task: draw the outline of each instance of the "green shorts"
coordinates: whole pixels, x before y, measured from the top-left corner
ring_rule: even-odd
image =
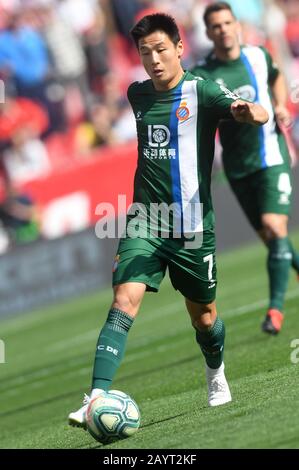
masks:
[[[194,302],[201,303],[210,303],[214,301],[216,296],[216,284],[215,235],[213,229],[202,232],[202,244],[199,248],[187,249],[182,239],[148,238],[121,238],[113,268],[113,286],[129,282],[138,282],[146,284],[148,291],[158,292],[159,287],[165,275],[166,270],[168,266],[170,279],[173,287],[181,292],[183,296]]]
[[[289,215],[291,206],[291,198],[292,190],[290,174],[290,169],[288,165],[284,164],[266,168],[240,179],[230,179],[229,183],[249,221],[256,231],[262,229],[261,215],[267,213],[282,214]]]

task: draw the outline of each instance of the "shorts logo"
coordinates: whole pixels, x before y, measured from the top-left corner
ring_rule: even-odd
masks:
[[[117,255],[114,260],[113,268],[112,271],[113,273],[117,271],[115,270],[117,270],[120,258],[120,257],[121,256]]]
[[[284,193],[282,193],[281,195],[280,193],[280,197],[278,203],[278,204],[283,205],[289,205],[290,203],[290,199],[288,194]]]
[[[186,102],[182,102],[178,109],[176,111],[176,116],[179,121],[183,121],[187,120],[190,114],[190,112],[187,106],[187,104]]]

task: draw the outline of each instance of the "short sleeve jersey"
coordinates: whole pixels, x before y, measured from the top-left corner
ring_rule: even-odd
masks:
[[[233,119],[230,110],[231,103],[238,98],[228,90],[224,89],[212,81],[194,77],[190,72],[185,72],[177,86],[170,90],[164,92],[156,91],[151,80],[133,83],[128,90],[128,98],[132,107],[136,120],[138,144],[138,161],[134,184],[134,203],[140,203],[149,211],[151,203],[158,204],[165,203],[169,206],[174,205],[173,218],[170,224],[179,227],[181,233],[196,232],[214,227],[214,218],[210,190],[211,171],[214,153],[215,134],[219,119]],[[200,204],[201,210],[194,210]]]
[[[222,121],[219,126],[221,143],[223,148],[223,163],[228,178],[234,179],[244,177],[261,169],[285,163],[289,164],[289,155],[285,139],[275,119],[271,96],[271,85],[277,77],[279,72],[268,51],[264,47],[248,46],[242,46],[239,59],[224,61],[219,60],[213,52],[203,61],[193,68],[192,73],[197,76],[210,79],[232,90],[242,98],[262,105],[269,114],[269,120],[265,125],[258,127],[247,124],[243,125],[235,121]]]

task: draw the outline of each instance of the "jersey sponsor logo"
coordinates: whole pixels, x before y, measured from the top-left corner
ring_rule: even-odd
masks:
[[[148,149],[150,148],[144,148],[143,150],[143,154],[147,159],[154,160],[158,159],[161,160],[175,160],[176,158],[176,149],[174,148],[164,149],[166,148],[159,148],[161,149],[154,148]]]
[[[227,85],[224,80],[223,78],[218,78],[214,81],[219,85],[221,85],[227,87]]]
[[[170,140],[170,132],[168,128],[166,126],[162,125],[148,125],[148,136],[149,146],[154,148],[161,147],[165,147],[169,144]]]
[[[245,85],[235,89],[231,91],[227,88],[227,84],[225,82],[223,78],[217,78],[215,81],[225,93],[228,97],[232,97],[233,99],[240,98],[251,101],[254,101],[256,97],[256,92],[253,86],[249,85]]]
[[[182,102],[179,107],[176,111],[176,116],[179,121],[183,121],[187,120],[190,114],[190,112],[187,106],[187,104],[186,102]]]
[[[234,92],[235,94],[240,96],[243,99],[248,100],[252,102],[254,102],[256,98],[256,92],[255,88],[251,85],[244,85],[234,90]]]
[[[223,85],[219,85],[220,89],[222,90],[226,97],[232,99],[236,100],[240,98],[240,96],[231,91]]]

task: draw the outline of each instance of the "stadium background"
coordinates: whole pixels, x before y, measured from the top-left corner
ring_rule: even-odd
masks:
[[[169,12],[177,19],[186,45],[184,64],[186,69],[205,56],[211,46],[205,36],[202,14],[208,0],[0,0],[0,77],[5,86],[1,88],[0,135],[1,167],[0,192],[0,311],[1,325],[0,336],[7,346],[4,376],[8,377],[7,390],[14,381],[9,366],[17,356],[23,330],[39,317],[40,324],[56,317],[55,329],[62,327],[61,333],[72,334],[68,320],[72,308],[76,319],[90,307],[93,312],[87,320],[95,319],[99,308],[103,320],[110,300],[110,293],[104,289],[110,284],[116,240],[100,240],[95,235],[95,225],[99,218],[95,210],[100,202],[112,203],[117,212],[117,194],[125,194],[129,205],[132,195],[132,185],[136,159],[135,123],[126,99],[126,90],[129,83],[146,78],[128,32],[136,20],[145,14],[159,10]],[[230,2],[243,25],[243,42],[266,45],[286,76],[289,89],[289,107],[295,124],[285,131],[290,145],[294,170],[294,201],[291,227],[295,230],[299,223],[299,171],[297,165],[299,148],[299,0],[244,0]],[[233,197],[223,175],[218,144],[213,175],[213,190],[217,224],[217,242],[226,275],[231,283],[245,272],[249,275],[249,287],[234,298],[232,304],[225,304],[220,290],[220,302],[231,315],[245,311],[243,302],[265,307],[258,299],[266,294],[266,275],[263,271],[265,253],[260,245],[251,245],[255,237]],[[9,420],[13,402],[25,411],[27,398],[15,399],[12,392],[0,414]],[[16,365],[29,381],[35,364],[34,353],[28,348],[32,362]],[[16,337],[15,354],[6,340],[5,331],[14,331]],[[60,391],[56,383],[47,390],[50,402]],[[94,327],[94,332],[85,336],[91,352],[97,331]],[[168,284],[161,295],[162,310],[167,308]],[[64,309],[59,301],[74,298],[79,300]],[[35,342],[42,332],[36,332],[31,339],[31,347],[35,352]],[[157,310],[158,296],[147,301]],[[279,359],[279,341],[272,354]],[[290,284],[290,299],[294,298],[294,285]],[[136,337],[142,338],[142,330],[137,328]],[[84,369],[88,378],[91,368],[86,365]],[[288,327],[294,329],[296,324],[294,318]],[[289,303],[289,311],[295,310],[294,303]],[[54,446],[54,438],[44,446]],[[53,360],[63,349],[58,347]],[[254,264],[261,266],[257,275]],[[78,447],[78,440],[68,447]],[[53,311],[46,306],[54,302]],[[250,291],[250,278],[255,289]],[[39,446],[37,437],[32,446]],[[164,378],[157,377],[157,385]],[[86,361],[90,366],[91,354]],[[83,296],[91,291],[91,297]],[[254,320],[257,324],[257,311]]]
[[[132,197],[132,184],[136,160],[135,122],[126,99],[126,87],[134,80],[146,78],[128,32],[136,20],[146,13],[160,10],[168,12],[177,18],[186,46],[183,63],[186,68],[204,57],[211,46],[205,35],[202,13],[208,1],[189,0],[185,1],[125,0],[0,0],[0,76],[5,85],[0,122],[1,172],[0,187],[0,252],[2,256],[0,283],[1,299],[0,315],[26,310],[37,305],[109,284],[115,242],[94,239],[92,228],[99,218],[95,209],[100,202],[112,203],[118,213],[117,195],[126,195],[128,205]],[[295,167],[299,148],[299,5],[297,0],[279,1],[267,1],[251,0],[231,3],[243,25],[243,41],[267,46],[286,75],[290,92],[289,107],[294,117],[294,125],[287,133]],[[218,249],[228,248],[249,240],[254,236],[227,188],[222,171],[217,147],[213,183],[214,199],[217,216]],[[85,253],[98,252],[98,266],[93,258]],[[292,225],[298,224],[295,202]],[[81,247],[86,256],[74,256]],[[298,175],[295,170],[295,199]],[[125,208],[119,208],[121,216]],[[56,257],[61,263],[52,261]]]

